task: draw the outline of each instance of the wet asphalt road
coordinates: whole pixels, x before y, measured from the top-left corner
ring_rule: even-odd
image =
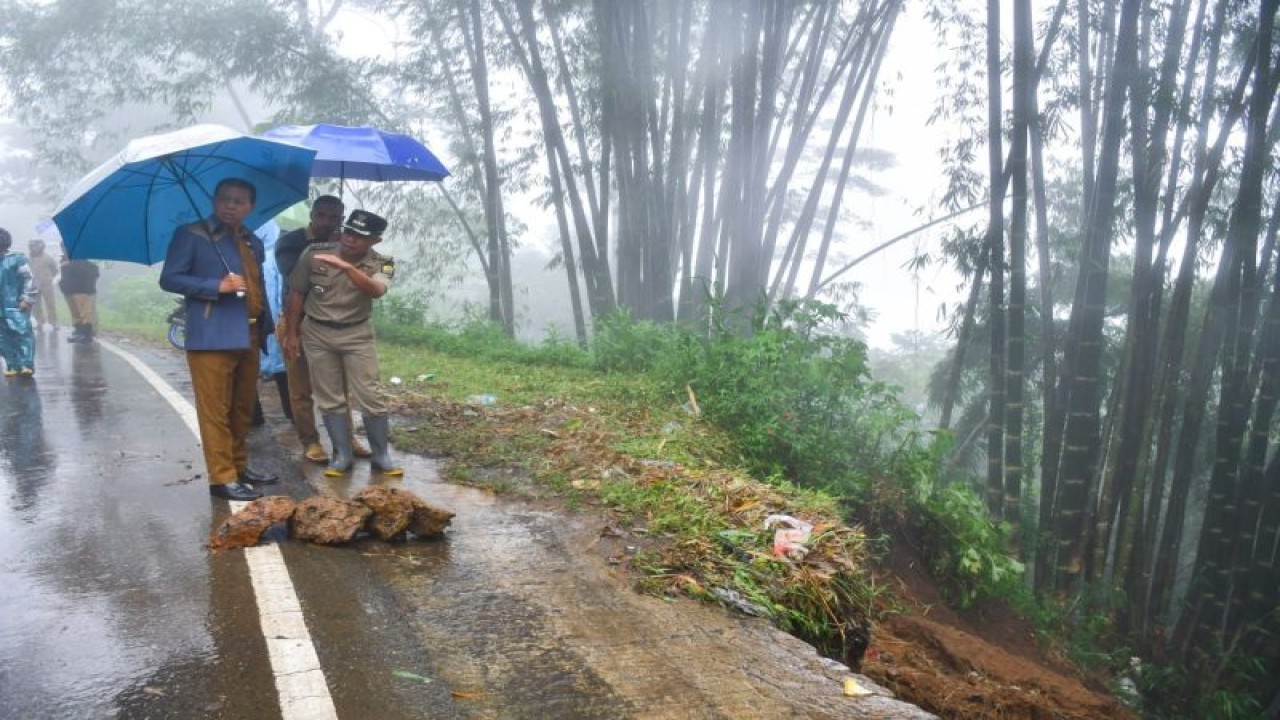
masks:
[[[601,531],[587,518],[575,519],[439,481],[432,461],[402,455],[406,476],[398,485],[458,514],[447,540],[388,544],[367,540],[332,549],[269,536],[281,550],[339,718],[914,718],[931,716],[885,698],[843,698],[839,688],[849,672],[760,621],[685,601],[673,603],[633,594],[593,550]],[[283,716],[244,551],[207,552],[207,534],[230,513],[225,501],[208,498],[198,442],[179,415],[121,356],[100,345],[69,345],[58,333],[41,335],[35,380],[11,379],[0,384],[0,718],[278,718]],[[300,457],[292,427],[279,413],[273,385],[260,386],[269,421],[250,437],[252,465],[282,476],[271,494],[348,496],[375,480],[362,463],[350,479],[332,481]],[[184,359],[176,350],[115,343],[140,359],[183,396],[190,397]]]
[[[70,345],[57,333],[41,334],[35,380],[8,379],[0,387],[0,689],[0,718],[198,717],[279,718],[275,688],[242,553],[213,554],[204,548],[210,529],[230,512],[226,502],[208,497],[198,443],[173,409],[121,358],[100,345]],[[282,417],[253,434],[254,464],[283,474],[280,492],[310,496],[304,468],[276,443],[272,429],[289,429]],[[323,548],[308,548],[294,570],[327,599],[340,597],[332,583],[336,575],[349,585],[351,568],[337,568]],[[190,395],[181,355],[125,345],[184,395]],[[349,707],[343,718],[379,710],[379,697],[412,702],[399,691],[358,698],[361,710]],[[380,610],[377,591],[369,597],[339,600],[349,616]],[[379,646],[378,633],[346,626],[362,643],[337,642],[338,648]],[[365,657],[359,672],[378,664]],[[362,578],[362,590],[377,585]],[[377,648],[382,656],[397,644]]]

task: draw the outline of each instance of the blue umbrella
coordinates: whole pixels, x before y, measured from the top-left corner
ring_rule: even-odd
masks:
[[[135,139],[121,151],[77,182],[59,205],[52,218],[60,232],[67,255],[74,259],[120,260],[151,265],[163,259],[175,228],[211,215],[212,195],[219,180],[235,176],[251,182],[257,190],[254,210],[244,221],[250,229],[261,225],[282,210],[306,198],[315,150],[246,135],[220,125],[197,125],[182,130]]]
[[[371,127],[350,127],[323,123],[312,125],[288,125],[276,127],[261,133],[263,137],[316,149],[316,158],[312,168],[312,177],[338,178],[340,182],[349,179],[381,181],[440,181],[451,174],[437,157],[422,143],[407,135],[382,131]]]

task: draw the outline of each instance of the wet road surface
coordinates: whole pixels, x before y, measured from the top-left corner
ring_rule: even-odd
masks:
[[[670,602],[635,594],[588,548],[600,534],[590,518],[566,516],[439,481],[431,461],[404,455],[406,479],[390,481],[458,514],[445,541],[388,544],[367,540],[333,549],[271,537],[283,554],[336,711],[340,718],[910,718],[928,715],[883,697],[848,698],[841,691],[848,669],[817,657],[811,648],[761,622],[688,601]],[[41,337],[35,380],[9,380],[0,389],[0,668],[0,718],[276,718],[282,715],[243,550],[212,554],[204,546],[210,530],[230,512],[225,502],[208,498],[199,447],[175,410],[119,356],[102,345],[69,345],[57,334]],[[351,478],[334,481],[300,458],[290,424],[276,410],[274,387],[262,386],[269,422],[251,435],[252,465],[282,475],[278,493],[303,498],[318,493],[348,496],[373,481],[363,463]],[[189,398],[185,364],[178,352],[118,343]]]
[[[211,597],[217,587],[220,612],[253,603],[245,593],[244,565],[209,557],[202,546],[209,529],[210,499],[203,493],[198,448],[135,372],[99,346],[69,348],[59,335],[41,335],[36,380],[8,379],[0,389],[0,487],[3,493],[0,527],[0,698],[0,718],[111,717],[134,696],[182,695],[198,716],[216,709],[219,691],[211,670],[256,693],[271,690],[270,674],[255,673],[254,653],[220,643],[250,634],[233,632],[236,621],[223,619]],[[158,678],[171,688],[165,691],[151,685]]]

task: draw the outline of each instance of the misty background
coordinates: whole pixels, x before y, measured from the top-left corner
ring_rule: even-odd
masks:
[[[728,343],[778,324],[870,344],[875,378],[900,386],[909,414],[891,414],[886,434],[927,459],[904,471],[925,508],[983,513],[980,579],[1016,565],[1027,590],[1110,642],[1180,668],[1161,692],[1201,697],[1272,692],[1280,656],[1280,453],[1280,277],[1276,255],[1280,208],[1277,0],[1121,0],[1098,2],[831,0],[441,0],[0,2],[2,222],[22,241],[52,210],[66,186],[133,137],[196,122],[219,122],[247,131],[288,123],[371,124],[425,140],[454,174],[442,184],[353,183],[343,189],[349,207],[366,206],[392,218],[387,245],[402,270],[380,311],[408,324],[487,321],[513,338],[590,346],[602,326],[617,316]],[[110,266],[103,302],[164,318],[150,269]],[[858,443],[832,424],[819,452]]]

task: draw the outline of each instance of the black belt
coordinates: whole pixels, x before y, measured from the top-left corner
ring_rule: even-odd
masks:
[[[352,327],[367,322],[369,318],[347,322],[337,322],[318,319],[311,316],[306,316],[309,321],[327,327],[337,329]]]

